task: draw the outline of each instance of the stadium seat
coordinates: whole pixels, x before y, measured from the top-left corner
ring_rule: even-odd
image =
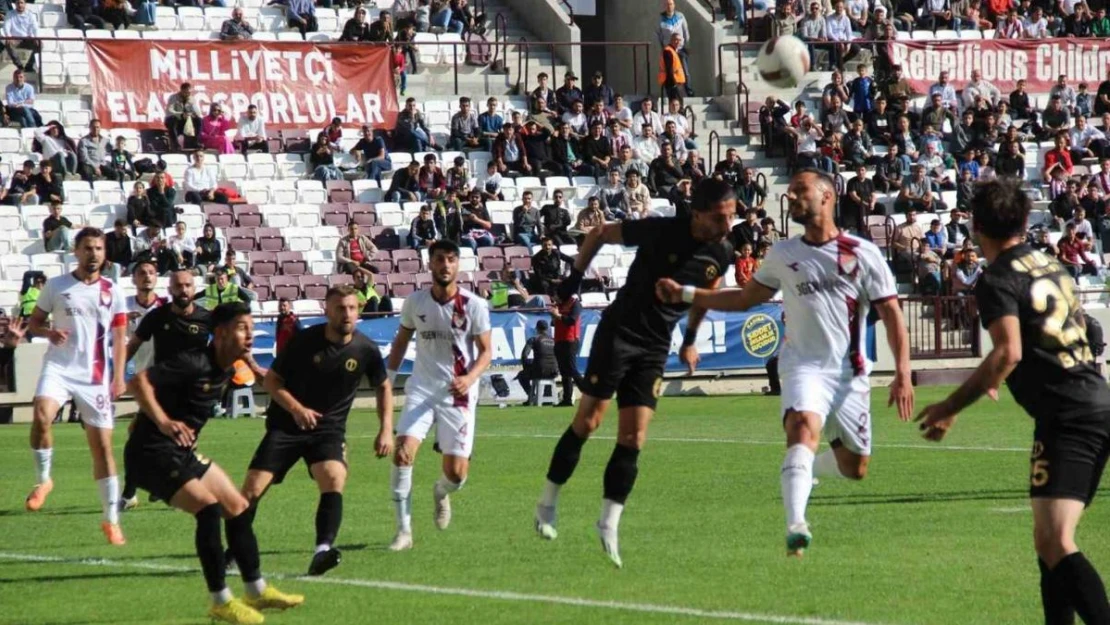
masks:
[[[391,255],[396,271],[400,273],[416,273],[422,270],[422,265],[419,253],[415,250],[409,249],[398,249],[392,251]]]
[[[255,230],[260,250],[277,252],[285,250],[285,241],[280,229],[266,227],[262,227]]]
[[[349,205],[351,213],[351,220],[363,227],[373,227],[378,225],[377,216],[375,209],[371,204],[353,203]]]
[[[395,273],[388,276],[389,289],[393,297],[406,297],[412,294],[416,290],[414,274],[409,274]]]
[[[303,275],[299,277],[302,294],[305,299],[322,300],[325,298],[328,289],[328,285],[325,279],[321,276]]]
[[[249,252],[250,268],[250,274],[255,277],[260,276],[272,276],[278,274],[278,266],[276,253],[264,251]]]
[[[277,253],[276,257],[278,265],[283,275],[292,275],[296,276],[310,273],[308,270],[308,265],[301,251],[283,251]]]
[[[258,206],[250,204],[241,204],[232,207],[233,214],[237,223],[240,227],[261,227],[263,224],[263,216],[259,210]]]
[[[343,203],[329,203],[321,206],[321,217],[323,225],[329,225],[339,227],[346,227],[351,220],[350,211],[347,204]]]
[[[297,300],[301,298],[301,292],[299,278],[295,276],[279,276],[270,277],[270,287],[272,291],[272,297],[276,299],[282,299]]]

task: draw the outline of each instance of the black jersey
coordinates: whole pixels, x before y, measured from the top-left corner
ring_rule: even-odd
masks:
[[[1075,282],[1056,259],[1032,248],[1026,243],[1005,250],[982,274],[974,291],[984,328],[1003,316],[1016,316],[1020,324],[1022,344],[1022,359],[1007,379],[1009,389],[1020,405],[1036,420],[1067,419],[1081,415],[1110,410],[1110,389],[1097,370],[1086,333],[1084,317],[1074,290]]]
[[[344,345],[330,343],[325,336],[326,323],[307,328],[294,336],[273,363],[272,370],[283,378],[286,389],[303,405],[320,413],[321,417],[317,422],[317,430],[344,431],[348,413],[356,396],[360,380],[364,375],[373,387],[380,385],[388,377],[377,343],[356,330],[351,341]],[[300,429],[290,413],[275,401],[270,403],[267,412],[267,428],[299,433]]]
[[[211,328],[211,312],[194,304],[192,313],[182,316],[173,312],[171,305],[163,305],[150,312],[143,318],[135,332],[136,336],[144,341],[154,340],[154,362],[159,363],[171,358],[182,352],[203,349],[208,345]]]
[[[690,218],[655,218],[624,222],[621,226],[624,245],[639,247],[625,283],[615,299],[603,313],[603,321],[614,324],[626,335],[658,345],[670,345],[672,332],[679,319],[689,308],[689,304],[664,304],[655,295],[655,283],[661,278],[670,278],[681,284],[707,288],[730,267],[734,254],[732,245],[726,241],[708,243],[695,240],[692,236]]]
[[[217,366],[213,347],[201,350],[190,350],[181,352],[154,365],[146,371],[158,402],[169,418],[186,424],[198,435],[209,419],[217,414],[227,387],[235,368],[222,369]],[[176,445],[174,441],[163,434],[148,416],[141,414],[137,421],[132,437],[143,446]]]

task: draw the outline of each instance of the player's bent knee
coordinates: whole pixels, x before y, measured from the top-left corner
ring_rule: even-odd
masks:
[[[224,516],[229,519],[238,517],[249,509],[250,503],[246,497],[236,492],[223,497],[224,501],[219,502],[224,512]]]
[[[459,483],[467,479],[469,464],[468,459],[451,456],[444,456],[443,467],[443,472],[445,477],[453,482]]]

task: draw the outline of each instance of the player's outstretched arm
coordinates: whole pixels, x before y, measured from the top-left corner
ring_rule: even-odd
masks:
[[[732,288],[713,290],[681,285],[669,278],[662,278],[656,284],[656,294],[661,301],[672,304],[687,303],[704,310],[744,311],[770,300],[776,291],[754,280],[742,289]]]
[[[976,401],[984,394],[994,397],[997,390],[1021,360],[1022,350],[1019,319],[1013,315],[1005,315],[993,321],[988,328],[993,344],[992,349],[968,379],[945,400],[926,407],[917,417],[925,439],[940,441],[954,423],[959,412]]]
[[[895,378],[890,387],[888,406],[896,404],[899,417],[902,421],[908,421],[913,417],[914,401],[914,392],[912,382],[908,333],[900,305],[896,296],[876,303],[876,310],[884,325],[889,346],[895,358]]]

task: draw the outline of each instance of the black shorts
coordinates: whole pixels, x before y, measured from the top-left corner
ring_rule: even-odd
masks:
[[[616,393],[618,408],[635,407],[646,407],[655,409],[662,386],[662,377],[670,345],[660,345],[647,341],[637,344],[626,338],[619,332],[603,323],[598,328],[593,339],[586,370],[581,383],[581,389],[585,394],[596,398],[608,400]]]
[[[211,465],[211,460],[197,453],[192,449],[175,446],[171,444],[152,446],[144,445],[129,440],[124,450],[125,473],[127,480],[165,502],[169,503],[175,494],[190,480],[203,478]]]
[[[288,471],[298,460],[303,459],[307,467],[320,462],[332,460],[347,464],[345,437],[344,432],[318,431],[298,432],[294,433],[278,430],[267,430],[254,455],[249,466],[250,470],[265,471],[274,474],[273,483],[280,484]]]
[[[1053,498],[1079,500],[1089,505],[1095,495],[1110,452],[1110,411],[1063,420],[1036,420],[1031,458],[1030,483],[1030,496],[1034,498]]]

